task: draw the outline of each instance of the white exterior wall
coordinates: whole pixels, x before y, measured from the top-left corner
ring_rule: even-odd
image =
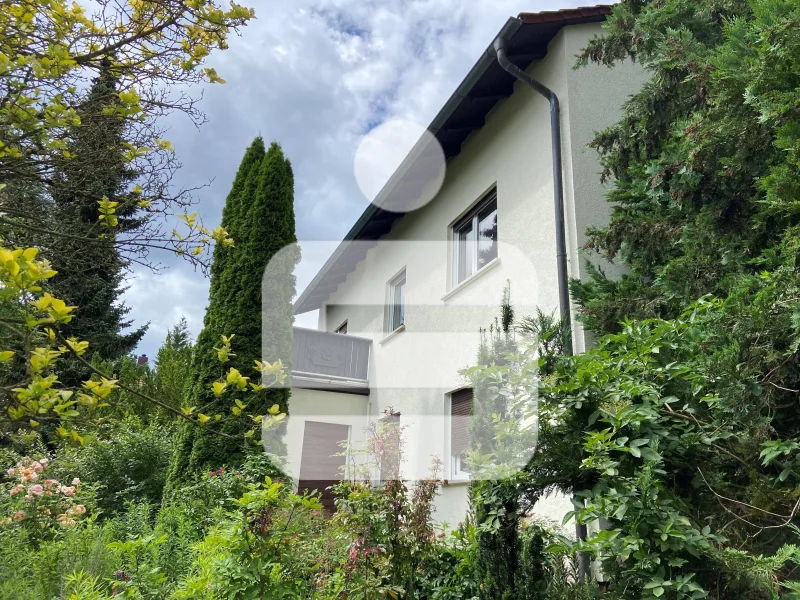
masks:
[[[346,319],[350,334],[373,339],[370,376],[372,414],[377,415],[388,406],[400,411],[407,441],[404,475],[413,477],[427,471],[433,454],[445,459],[445,478],[450,479],[446,413],[447,393],[465,384],[458,371],[475,363],[480,329],[489,326],[497,315],[506,280],[511,282],[512,301],[518,317],[529,315],[538,307],[547,312],[558,312],[558,299],[549,110],[548,101],[518,82],[513,95],[490,111],[484,127],[474,132],[463,144],[461,153],[448,162],[445,182],[437,197],[429,205],[401,219],[331,297],[320,312],[320,329],[331,331]],[[596,132],[617,120],[621,103],[640,87],[643,80],[639,67],[627,66],[610,70],[595,65],[573,72],[574,56],[600,28],[599,24],[565,27],[551,43],[547,57],[530,67],[530,74],[554,90],[561,100],[565,190],[570,275],[582,276],[578,251],[587,224],[604,222],[609,214],[597,173],[601,170],[594,152],[582,150]],[[452,290],[450,226],[496,184],[500,259],[458,290]],[[405,267],[407,273],[405,330],[386,338],[384,306],[388,281]],[[435,518],[453,525],[462,520],[468,510],[465,484],[444,486]],[[558,524],[570,505],[565,497],[544,499],[538,511]],[[585,348],[582,332],[576,328],[576,350]]]
[[[601,267],[606,274],[612,277],[621,275],[624,271],[620,266],[608,263],[596,254],[579,250],[586,242],[586,228],[608,223],[612,206],[604,200],[608,186],[600,183],[601,165],[596,151],[586,147],[596,133],[616,123],[621,117],[623,104],[644,85],[647,79],[645,71],[637,64],[627,62],[612,69],[601,65],[591,65],[576,70],[569,68],[566,74],[568,101],[562,104],[562,137],[564,141],[563,162],[566,209],[568,215],[567,229],[570,277],[586,280],[588,276],[585,264],[587,259]],[[553,43],[560,41],[559,51],[563,52],[569,66],[574,65],[574,58],[600,30],[600,24],[585,24],[565,28]],[[574,325],[581,333],[575,337],[575,352],[584,352],[591,343],[591,335],[583,332],[578,323]],[[555,50],[551,43],[550,51]]]

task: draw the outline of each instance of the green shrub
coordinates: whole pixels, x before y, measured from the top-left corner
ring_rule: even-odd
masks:
[[[96,484],[98,506],[109,517],[122,511],[127,503],[146,503],[152,506],[160,505],[165,482],[166,473],[173,451],[173,432],[158,424],[143,425],[139,418],[129,417],[123,421],[103,427],[95,437],[86,437],[86,445],[76,449],[69,448],[62,451],[56,465],[61,471],[74,474],[86,483]]]
[[[317,535],[322,525],[321,506],[316,498],[291,494],[286,485],[266,478],[262,484],[249,484],[244,494],[235,501],[236,510],[216,525],[205,539],[196,546],[196,558],[190,574],[174,594],[174,598],[265,599],[289,597],[309,597],[310,584],[314,571],[313,564],[303,550],[310,539]]]
[[[275,468],[267,455],[250,455],[238,469],[223,467],[214,471],[197,475],[192,484],[181,488],[180,493],[163,505],[158,515],[155,529],[156,535],[165,537],[164,543],[159,544],[157,566],[176,584],[194,567],[196,571],[198,566],[193,564],[194,547],[202,542],[205,548],[211,544],[203,542],[205,535],[211,535],[215,527],[220,526],[237,507],[236,500],[246,492],[249,486],[261,483],[268,476],[279,481],[285,478]]]
[[[118,567],[116,554],[106,546],[111,540],[110,533],[93,520],[77,524],[73,529],[63,532],[58,538],[41,545],[38,550],[30,546],[18,531],[0,530],[0,600],[39,600],[65,597],[70,574],[80,572],[103,581],[111,577]]]

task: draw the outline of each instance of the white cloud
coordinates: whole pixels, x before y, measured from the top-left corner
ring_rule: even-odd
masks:
[[[293,163],[296,184],[295,201],[299,240],[340,240],[367,204],[354,179],[353,158],[362,135],[388,118],[399,118],[427,125],[508,18],[521,11],[538,11],[581,5],[574,0],[537,0],[526,3],[509,0],[250,0],[259,17],[230,42],[230,49],[213,57],[213,64],[228,84],[208,87],[201,105],[210,121],[197,131],[185,118],[173,118],[169,135],[184,165],[178,182],[187,188],[212,182],[197,193],[200,212],[207,225],[217,225],[224,201],[243,152],[256,135],[280,142]],[[207,295],[207,282],[185,265],[173,263],[171,270],[158,275],[140,274],[124,297],[137,324],[151,319],[151,329],[140,348],[152,354],[177,315],[177,308],[164,309],[165,292],[171,303],[185,312],[195,330],[201,326]],[[304,259],[298,269],[298,280],[308,282],[325,258],[314,261]]]
[[[196,338],[202,328],[208,293],[208,280],[200,275],[176,267],[166,272],[155,274],[147,272],[139,273],[128,282],[130,286],[125,295],[125,301],[131,309],[138,325],[149,321],[150,325],[138,351],[153,356],[171,328],[179,322],[182,317],[186,317],[192,337]]]

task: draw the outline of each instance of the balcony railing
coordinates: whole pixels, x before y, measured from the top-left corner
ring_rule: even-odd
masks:
[[[371,344],[371,340],[345,334],[337,334],[295,327],[293,356],[292,387],[298,387],[365,394],[369,393],[368,375]]]

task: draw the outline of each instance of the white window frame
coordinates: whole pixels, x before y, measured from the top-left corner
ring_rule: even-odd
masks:
[[[386,321],[386,331],[390,334],[395,332],[404,328],[405,322],[406,291],[407,287],[406,269],[404,268],[387,283]],[[399,305],[400,308],[399,315],[396,315],[395,307]]]
[[[469,481],[471,476],[469,472],[462,470],[462,454],[456,455],[451,455],[451,480],[456,482],[461,481]]]
[[[495,187],[470,209],[465,215],[454,222],[450,229],[452,245],[452,287],[454,288],[473,277],[482,269],[490,263],[478,267],[478,218],[481,211],[488,205],[494,202],[497,211],[497,191]],[[469,255],[468,259],[471,263],[471,273],[460,280],[460,271],[461,255],[464,249],[461,243],[459,233],[469,222],[473,226],[468,236],[466,244]],[[500,240],[495,240],[496,244]]]

